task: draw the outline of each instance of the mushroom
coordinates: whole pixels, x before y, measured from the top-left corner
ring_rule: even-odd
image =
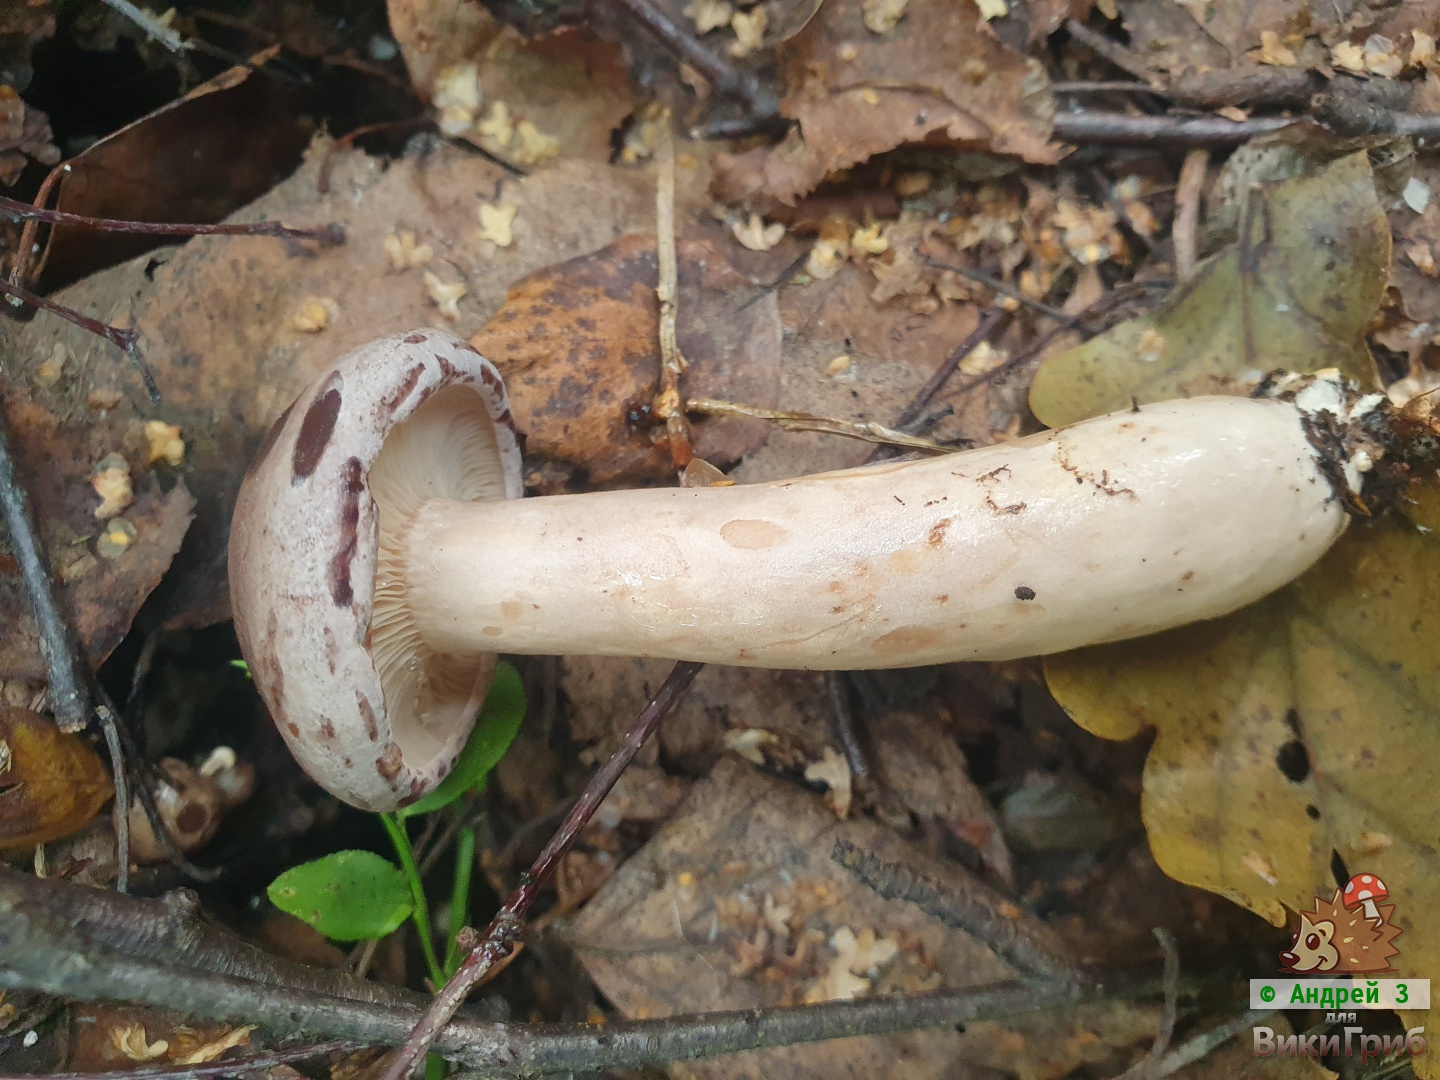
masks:
[[[522,499],[520,453],[502,382],[492,366],[463,341],[439,330],[422,330],[365,345],[334,363],[276,423],[242,485],[231,530],[230,575],[236,630],[257,685],[298,760],[325,788],[355,805],[382,811],[418,798],[443,779],[469,732],[497,653],[659,657],[721,664],[806,669],[886,668],[1037,655],[1131,637],[1229,613],[1287,583],[1318,560],[1346,526],[1343,501],[1360,482],[1339,421],[1377,407],[1374,398],[1351,404],[1338,382],[1302,381],[1277,398],[1212,397],[1149,405],[1021,440],[925,460],[896,462],[755,485],[610,491]]]
[[[1345,908],[1352,909],[1362,904],[1367,919],[1379,922],[1382,918],[1376,903],[1388,898],[1388,890],[1382,880],[1371,874],[1362,874],[1351,877],[1343,891],[1342,903]]]

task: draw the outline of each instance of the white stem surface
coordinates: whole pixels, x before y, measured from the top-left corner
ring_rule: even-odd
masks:
[[[647,656],[769,668],[861,669],[1014,658],[1136,636],[1231,612],[1284,585],[1313,564],[1341,533],[1347,520],[1292,403],[1238,398],[1206,398],[1152,405],[1022,440],[938,458],[729,488],[636,490],[479,503],[434,500],[421,507],[407,545],[412,614],[430,646],[440,651]]]

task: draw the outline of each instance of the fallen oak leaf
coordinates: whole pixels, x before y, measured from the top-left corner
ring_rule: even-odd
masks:
[[[1439,919],[1440,873],[1428,840],[1440,825],[1440,791],[1432,784],[1440,755],[1440,483],[1432,478],[1410,485],[1413,502],[1402,512],[1352,526],[1320,564],[1280,592],[1231,616],[1121,645],[1106,645],[1046,658],[1046,678],[1056,698],[1078,724],[1102,738],[1129,739],[1152,727],[1156,734],[1145,767],[1141,811],[1156,861],[1169,876],[1227,897],[1277,924],[1335,890],[1338,875],[1367,870],[1388,882],[1401,930],[1421,931]],[[1440,965],[1440,949],[1432,936],[1419,932],[1401,937],[1400,975],[1423,975]],[[1401,1012],[1407,1026],[1424,1022],[1424,1014]]]

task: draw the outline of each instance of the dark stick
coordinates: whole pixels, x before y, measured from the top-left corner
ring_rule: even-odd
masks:
[[[1081,981],[1073,960],[1065,955],[1058,941],[1051,940],[1046,932],[1004,914],[1005,897],[976,881],[958,878],[951,872],[941,881],[945,868],[936,867],[936,874],[921,873],[909,866],[886,861],[844,839],[836,840],[831,858],[883,898],[906,900],[941,922],[975,936],[1026,977],[1042,980],[1047,984],[1067,985]]]
[[[779,99],[753,74],[733,66],[672,20],[669,15],[647,0],[612,0],[615,4],[639,22],[674,53],[706,78],[718,93],[743,101],[755,121],[771,120],[779,116]]]
[[[366,1044],[354,1041],[331,1040],[324,1042],[268,1051],[248,1056],[200,1064],[140,1067],[109,1072],[52,1072],[46,1074],[46,1080],[196,1080],[200,1078],[236,1075],[249,1072],[262,1072],[275,1066],[311,1059],[335,1053],[353,1052],[364,1048]],[[0,1074],[0,1080],[36,1080],[34,1074]]]
[[[1153,143],[1164,143],[1172,145],[1222,147],[1239,145],[1260,135],[1272,133],[1300,121],[1282,117],[1251,117],[1242,121],[1234,121],[1216,116],[1188,117],[1164,116],[1138,116],[1121,113],[1084,111],[1058,113],[1054,120],[1053,135],[1058,140],[1079,144],[1141,146]]]
[[[520,936],[521,921],[560,860],[571,847],[611,789],[662,720],[670,714],[704,664],[683,661],[676,664],[654,696],[627,731],[622,747],[594,774],[569,814],[488,926],[449,982],[442,988],[384,1072],[382,1080],[403,1080],[408,1077],[468,995]]]
[[[0,280],[0,292],[20,301],[22,305],[27,305],[48,311],[86,331],[101,337],[122,350],[138,369],[151,401],[157,403],[162,399],[150,368],[138,348],[139,333],[133,329],[116,327],[84,315],[73,309],[50,300],[22,287]]]
[[[930,265],[939,269],[948,270],[979,284],[1000,295],[1005,296],[1052,319],[1064,319],[1065,312],[1025,295],[1021,290],[998,278],[979,270],[959,264],[947,262],[926,257],[925,261]]]
[[[1121,113],[1080,111],[1058,113],[1054,120],[1053,133],[1056,138],[1070,143],[1104,145],[1145,145],[1153,143],[1197,147],[1221,147],[1238,145],[1258,136],[1275,132],[1294,124],[1305,123],[1319,126],[1314,119],[1267,116],[1235,121],[1216,116],[1138,116]],[[1347,136],[1368,134],[1410,137],[1420,141],[1440,139],[1440,115],[1380,111],[1377,115],[1370,131],[1346,131]]]
[[[988,313],[971,333],[952,352],[926,383],[896,421],[895,428],[907,432],[918,421],[933,398],[959,367],[960,363],[983,342],[1000,329],[1010,317],[1010,313],[1002,308],[995,308]]]
[[[112,231],[143,235],[188,237],[200,235],[244,235],[315,240],[326,245],[337,245],[344,242],[345,236],[343,226],[332,224],[313,229],[293,228],[274,221],[206,224],[146,222],[92,217],[38,208],[10,198],[0,197],[0,216],[20,220],[32,219],[55,225],[69,225],[101,231]]]
[[[0,869],[0,988],[31,988],[78,999],[131,1001],[232,1022],[259,1022],[271,1027],[376,1044],[399,1044],[422,1015],[423,995],[359,979],[342,972],[320,971],[270,956],[202,915],[192,893],[176,892],[160,900],[131,897]],[[533,1025],[489,1022],[466,1013],[447,1026],[436,1046],[441,1052],[491,1077],[628,1067],[844,1036],[877,1035],[1045,1010],[1154,988],[1115,986],[1080,988],[1055,982],[1035,985],[1008,983],[917,995],[904,994],[791,1008],[750,1010],[591,1025]]]
[[[84,729],[89,724],[92,708],[85,681],[80,674],[68,628],[58,609],[46,559],[40,544],[38,526],[25,491],[17,478],[4,423],[0,421],[0,508],[36,622],[40,651],[46,668],[51,709],[61,730],[72,733]]]

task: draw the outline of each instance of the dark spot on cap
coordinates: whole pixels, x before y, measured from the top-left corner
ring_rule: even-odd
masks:
[[[342,487],[340,494],[341,502],[338,526],[338,545],[328,564],[328,583],[333,603],[338,607],[349,607],[353,604],[354,594],[350,573],[358,542],[358,526],[361,495],[363,491],[363,467],[359,458],[353,456],[347,460],[341,474]]]
[[[294,449],[292,463],[292,474],[295,481],[306,479],[314,473],[333,433],[342,404],[339,375],[332,375],[328,388],[322,390],[313,401],[304,416]]]
[[[371,742],[378,742],[378,724],[375,710],[368,698],[360,690],[355,691],[357,705],[365,721],[367,736]]]
[[[1295,739],[1280,746],[1277,750],[1275,759],[1277,768],[1291,783],[1301,783],[1308,778],[1311,768],[1308,752],[1304,744]]]
[[[321,733],[322,737],[328,740],[333,740],[336,735],[334,724],[329,718],[322,718]]]
[[[387,744],[383,752],[376,762],[376,769],[380,776],[388,782],[393,782],[402,768],[402,752],[398,745],[392,742]]]
[[[285,726],[293,738],[298,738],[300,734],[298,726],[293,722],[287,722]]]
[[[259,468],[270,453],[293,409],[293,401],[280,415],[268,430],[246,472],[247,477]]]
[[[427,341],[427,335],[421,332],[412,332],[404,337],[403,342],[406,344],[419,344]]]
[[[324,646],[328,669],[332,675],[336,674],[338,669],[339,644],[332,630],[327,626],[323,628]]]
[[[1027,586],[1022,585],[1015,588],[1014,594],[1017,599],[1023,601],[1030,601],[1035,599],[1036,595],[1035,590]]]
[[[424,371],[424,364],[418,363],[410,368],[403,380],[381,401],[381,412],[387,416],[392,415],[410,396]]]
[[[193,834],[201,832],[206,824],[207,816],[203,807],[196,803],[190,803],[185,805],[176,819],[178,830],[183,834]]]
[[[446,383],[452,383],[460,380],[461,376],[460,371],[444,356],[435,352],[434,357],[441,370],[443,376]]]

